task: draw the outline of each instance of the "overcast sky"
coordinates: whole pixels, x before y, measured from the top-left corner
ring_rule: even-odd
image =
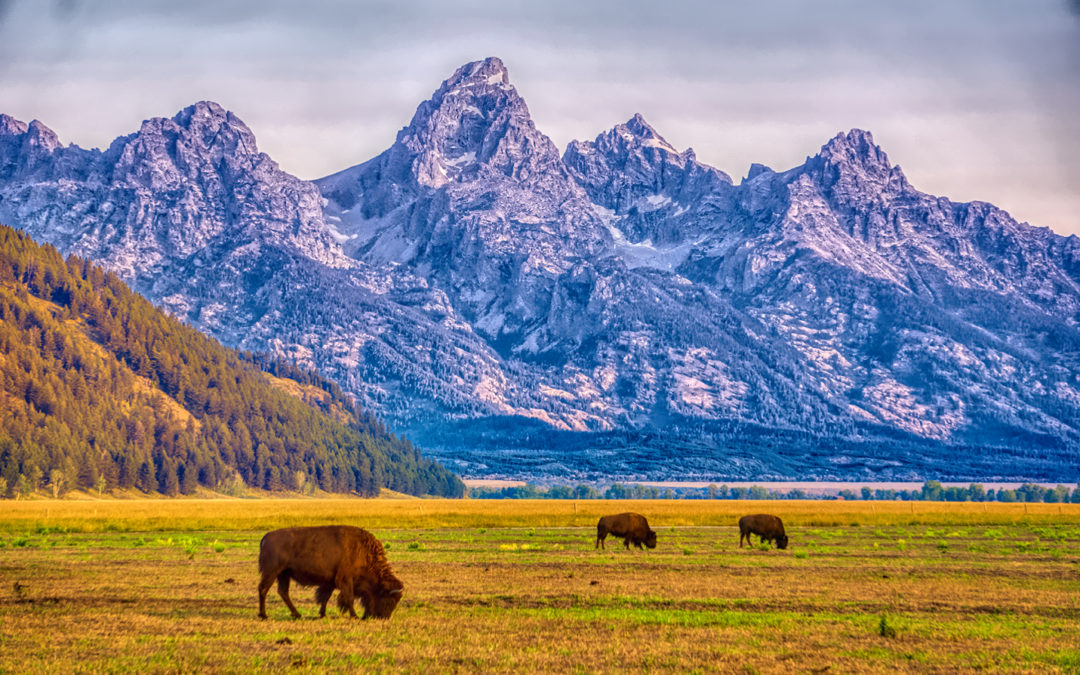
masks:
[[[1080,0],[758,0],[754,2],[610,0],[355,2],[323,0],[170,1],[0,0],[0,112],[47,123],[64,141],[95,148],[136,129],[145,117],[168,116],[199,99],[217,100],[251,126],[261,145],[286,171],[314,179],[365,160],[385,149],[421,102],[461,63],[493,55],[502,58],[539,127],[561,147],[574,138],[590,138],[639,111],[667,140],[740,179],[755,160],[781,170],[800,163],[840,130],[867,128],[918,189],[963,201],[978,199],[1002,205],[1017,218],[1067,234],[1080,229]]]

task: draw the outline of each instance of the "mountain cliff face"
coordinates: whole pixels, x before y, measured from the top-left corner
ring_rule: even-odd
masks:
[[[328,200],[328,219],[350,254],[374,266],[394,262],[443,290],[466,321],[492,342],[505,335],[519,347],[527,332],[548,314],[560,280],[589,258],[597,257],[610,248],[611,238],[583,191],[570,177],[552,141],[535,129],[525,104],[512,85],[500,60],[491,59],[463,66],[424,103],[390,149],[368,162],[316,182]]]
[[[256,149],[250,130],[215,104],[199,103],[169,120],[151,120],[104,152],[62,146],[47,128],[0,117],[0,217],[61,248],[97,259],[165,308],[232,345],[270,351],[319,368],[459,469],[472,473],[745,476],[1059,476],[1080,471],[1080,241],[1018,223],[988,203],[959,204],[918,192],[865,131],[839,134],[802,165],[781,173],[756,164],[741,184],[672,146],[639,115],[562,153],[535,127],[502,62],[494,58],[462,66],[423,103],[389,149],[364,163],[311,183],[292,178]]]
[[[693,150],[679,152],[658,134],[640,115],[636,114],[629,121],[601,134],[592,142],[572,141],[562,157],[573,177],[587,192],[590,199],[611,220],[611,216],[618,215],[618,229],[612,233],[632,259],[633,244],[669,246],[681,244],[695,233],[695,222],[701,218],[709,197],[714,201],[730,198],[733,183],[727,174],[697,162]]]
[[[237,118],[213,103],[201,102],[171,118],[147,120],[138,133],[118,139],[104,152],[61,146],[53,133],[35,121],[27,126],[8,117],[0,118],[0,221],[15,224],[37,239],[103,264],[157,304],[231,346],[272,351],[337,376],[342,384],[386,412],[382,401],[400,381],[413,382],[456,405],[468,403],[431,371],[485,370],[491,357],[461,322],[456,322],[443,296],[430,290],[422,279],[395,280],[346,256],[325,220],[318,188],[286,173],[257,148],[252,132]],[[393,285],[401,303],[386,300],[386,289]]]

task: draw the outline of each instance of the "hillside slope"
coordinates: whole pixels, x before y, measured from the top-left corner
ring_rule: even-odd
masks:
[[[408,441],[389,434],[384,426],[329,382],[312,373],[267,358],[235,352],[173,319],[131,291],[115,276],[71,255],[66,261],[51,245],[39,246],[22,233],[0,225],[0,409],[0,494],[41,487],[94,489],[135,488],[172,495],[192,493],[198,486],[235,491],[239,484],[270,490],[322,489],[329,492],[374,495],[383,487],[412,494],[461,495],[461,482],[440,465],[422,457]]]

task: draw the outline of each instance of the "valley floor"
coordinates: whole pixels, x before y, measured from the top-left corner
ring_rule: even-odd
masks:
[[[208,500],[96,502],[6,502],[0,514],[0,672],[350,671],[483,672],[652,671],[699,672],[919,672],[936,671],[1077,672],[1080,659],[1080,505],[796,502],[557,502],[559,501],[341,500]],[[293,597],[305,618],[293,622],[275,593],[268,600],[269,621],[256,619],[256,558],[260,536],[273,527],[336,521],[366,526],[384,541],[394,571],[405,583],[405,598],[389,622],[348,621],[334,611],[319,621],[310,590],[294,587]],[[623,510],[645,513],[660,537],[655,551],[626,551],[609,538],[606,552],[592,549],[597,515]],[[783,516],[792,542],[789,550],[738,549],[737,516],[761,510]]]

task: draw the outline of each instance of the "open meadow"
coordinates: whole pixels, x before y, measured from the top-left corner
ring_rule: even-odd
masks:
[[[256,500],[150,500],[0,502],[0,672],[386,671],[583,672],[613,671],[738,672],[1080,672],[1080,505],[797,501],[553,501],[264,499]],[[390,621],[348,621],[333,608],[319,621],[311,589],[293,588],[293,598],[304,617],[294,622],[273,590],[268,599],[268,621],[256,619],[257,552],[260,536],[271,528],[331,522],[365,526],[383,541],[395,573],[405,584],[404,598]],[[609,537],[606,551],[593,551],[597,517],[626,510],[644,513],[659,536],[655,551],[628,551]],[[788,550],[738,549],[737,517],[761,511],[782,516],[792,542]]]

